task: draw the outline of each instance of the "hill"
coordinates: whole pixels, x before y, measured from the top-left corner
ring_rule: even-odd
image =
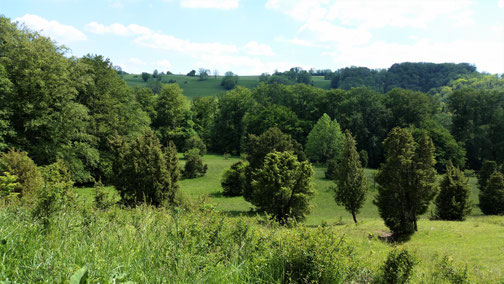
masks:
[[[183,90],[183,94],[190,99],[197,97],[214,96],[226,91],[220,84],[224,76],[217,76],[217,78],[210,76],[206,81],[200,81],[198,77],[191,77],[184,75],[161,75],[161,83],[177,83]],[[140,74],[124,74],[119,76],[131,87],[148,87],[151,81],[144,82],[142,79]],[[238,85],[253,89],[259,84],[259,76],[251,75],[253,76],[239,76]],[[325,89],[329,89],[330,85],[330,80],[325,80],[323,76],[313,76],[312,79],[315,87]]]

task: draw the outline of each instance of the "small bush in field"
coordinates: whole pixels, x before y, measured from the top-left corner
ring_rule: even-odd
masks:
[[[241,161],[238,161],[232,165],[229,169],[224,172],[221,183],[223,190],[223,195],[228,196],[241,196],[245,187],[246,183],[245,171],[247,164]]]
[[[412,277],[413,273],[413,268],[417,262],[414,256],[412,255],[406,250],[393,249],[388,255],[387,259],[381,269],[382,274],[380,279],[382,283],[405,283]]]
[[[195,135],[188,138],[185,143],[185,151],[188,151],[195,148],[199,150],[199,155],[203,156],[204,155],[206,154],[207,148],[205,144],[201,138],[197,135]]]
[[[445,255],[442,259],[437,267],[437,271],[433,275],[442,279],[447,280],[451,283],[458,284],[469,283],[468,276],[467,265],[463,268],[459,267],[454,264],[453,258]]]
[[[95,196],[94,201],[96,208],[103,210],[105,210],[109,208],[115,204],[115,202],[105,190],[105,189],[101,181],[98,181],[95,185]]]
[[[199,154],[199,150],[197,149],[193,149],[183,154],[187,160],[183,170],[182,175],[183,177],[188,179],[195,178],[201,176],[202,176],[206,173],[207,169],[208,168],[206,164],[204,164],[202,158]]]
[[[17,195],[26,199],[31,199],[43,186],[44,182],[39,169],[32,159],[29,158],[27,153],[12,149],[6,153],[2,153],[0,159],[0,172],[7,172],[12,175],[16,176],[17,185],[12,191],[19,194]]]

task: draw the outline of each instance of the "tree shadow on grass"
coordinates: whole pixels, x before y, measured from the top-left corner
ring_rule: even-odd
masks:
[[[209,194],[208,195],[213,198],[218,198],[227,197],[222,194],[224,193],[220,191],[218,192],[213,192]]]

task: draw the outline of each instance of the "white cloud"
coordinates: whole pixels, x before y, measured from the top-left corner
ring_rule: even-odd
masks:
[[[171,61],[165,60],[159,60],[155,62],[156,66],[158,66],[159,71],[168,71],[171,67],[172,66],[170,62]]]
[[[126,26],[118,23],[114,23],[108,26],[103,25],[96,22],[90,22],[85,27],[86,31],[96,34],[102,35],[109,34],[121,36],[126,36],[141,35],[153,33],[150,29],[139,25],[133,24]]]
[[[265,44],[261,44],[255,41],[251,41],[247,43],[246,43],[243,48],[248,54],[253,55],[255,55],[274,56],[275,54],[272,50],[270,46]]]
[[[411,44],[405,44],[393,43],[382,41],[375,42],[369,45],[358,47],[346,47],[330,52],[324,52],[321,56],[328,56],[332,57],[338,68],[352,65],[361,66],[365,66],[371,68],[387,68],[396,63],[408,61],[413,62],[432,62],[436,63],[451,62],[465,62],[477,65],[479,71],[484,71],[492,73],[504,73],[504,55],[502,52],[503,45],[499,42],[483,41],[461,40],[450,42],[434,42],[424,39]]]
[[[504,0],[499,0],[497,4],[499,8],[504,8]]]
[[[273,73],[274,70],[282,70],[280,71],[288,70],[294,66],[300,66],[300,65],[289,62],[281,61],[273,61],[269,60],[265,62],[256,57],[243,56],[239,55],[201,55],[197,57],[196,66],[205,66],[212,69],[231,71],[240,75],[249,75],[254,74],[256,75],[265,72]],[[301,66],[301,67],[305,68],[305,66]]]
[[[183,0],[180,2],[180,6],[186,8],[194,8],[209,9],[230,10],[238,8],[239,4],[239,0]]]
[[[62,24],[57,21],[50,21],[43,18],[39,16],[30,14],[27,14],[22,17],[13,20],[25,24],[29,28],[38,31],[42,34],[50,37],[54,40],[61,44],[65,44],[75,42],[86,41],[87,39],[86,35],[74,27],[70,25],[66,25]]]

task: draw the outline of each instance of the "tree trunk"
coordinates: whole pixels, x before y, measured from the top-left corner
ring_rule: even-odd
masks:
[[[418,230],[416,217],[414,220],[414,229],[417,233]]]
[[[352,216],[355,223],[356,225],[357,223],[356,215],[354,211],[352,211]]]

